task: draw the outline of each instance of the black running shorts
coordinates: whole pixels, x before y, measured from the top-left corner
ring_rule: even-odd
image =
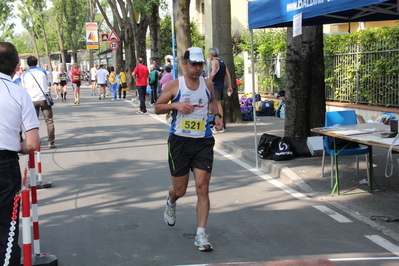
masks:
[[[215,99],[218,101],[222,101],[223,99],[223,94],[224,90],[222,89],[214,89]]]
[[[215,141],[213,137],[209,138],[193,138],[183,137],[174,135],[169,137],[168,142],[168,158],[170,171],[172,176],[177,177],[186,175],[190,169],[195,168],[201,169],[211,173],[212,171],[214,150],[213,152]]]
[[[80,87],[81,85],[81,81],[72,81],[73,84],[76,84],[77,87]]]

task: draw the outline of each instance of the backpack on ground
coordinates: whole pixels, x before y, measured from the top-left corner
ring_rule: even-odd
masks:
[[[243,109],[245,110],[241,110],[242,117],[243,121],[253,121],[254,117],[253,119],[253,109]]]
[[[256,113],[259,116],[274,116],[275,114],[274,101],[264,101],[266,102],[261,102],[260,110]]]

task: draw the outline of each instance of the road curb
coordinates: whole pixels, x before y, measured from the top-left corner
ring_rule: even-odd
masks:
[[[273,160],[264,160],[259,158],[259,167],[262,171],[275,177],[283,179],[288,182],[293,183],[297,186],[304,192],[313,194],[316,193],[306,182],[293,171],[289,168]],[[256,161],[255,157],[256,155],[254,150],[241,148],[233,143],[233,142],[218,140],[216,136],[216,146],[235,156],[235,157],[243,160],[255,167]]]

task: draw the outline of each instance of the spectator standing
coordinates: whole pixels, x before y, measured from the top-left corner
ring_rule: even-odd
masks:
[[[49,67],[47,63],[46,65],[45,63],[44,68],[45,69],[48,81],[48,90],[51,91],[51,89],[52,83],[51,85],[52,78],[52,74],[50,70],[49,71]]]
[[[25,71],[24,67],[21,66],[19,69],[19,71],[17,72],[21,77],[24,71]]]
[[[101,98],[105,98],[107,90],[107,81],[109,74],[109,73],[105,68],[104,70],[104,65],[100,65],[100,67],[96,73],[96,77],[99,93],[99,100],[101,100]]]
[[[70,71],[70,78],[72,82],[72,85],[74,89],[74,96],[75,100],[74,103],[76,104],[80,104],[80,93],[81,81],[81,77],[84,75],[78,66],[77,62],[73,63],[73,66]]]
[[[125,71],[123,68],[121,68],[119,76],[120,78],[120,83],[118,91],[119,95],[119,99],[120,98],[126,99],[126,94],[128,89],[127,84],[127,79]],[[122,93],[123,91],[123,95],[122,97]]]
[[[165,61],[164,69],[167,67],[165,66],[170,66],[172,70],[173,68],[173,66],[170,58],[168,56]]]
[[[18,153],[27,154],[33,152],[39,147],[40,141],[38,132],[39,124],[31,99],[26,91],[12,82],[12,78],[19,68],[19,56],[13,44],[5,42],[0,42],[0,145],[0,176],[1,178],[0,187],[0,258],[1,264],[8,265],[20,265],[21,257],[21,249],[18,244],[19,232],[19,219],[20,201],[18,203],[13,234],[10,238],[10,231],[16,194],[20,191],[22,178],[20,169]],[[8,254],[7,252],[8,244],[12,245]],[[24,132],[24,141],[20,138]]]
[[[228,69],[224,61],[219,56],[219,52],[218,48],[209,48],[209,56],[212,61],[212,67],[211,72],[209,78],[213,81],[215,92],[215,96],[219,112],[223,116],[223,110],[221,102],[223,101],[224,89],[225,84],[225,80],[227,77],[228,89],[228,93],[232,93],[233,91],[231,83],[231,77]],[[224,132],[225,126],[224,127],[220,132]],[[213,131],[216,132],[218,131]]]
[[[143,114],[147,115],[148,113],[147,112],[145,100],[146,94],[146,87],[148,86],[148,82],[149,72],[148,68],[143,64],[144,60],[143,58],[139,58],[138,61],[138,66],[136,66],[132,73],[132,76],[136,84],[136,88],[138,92],[140,103],[140,109],[135,113],[139,114]]]
[[[50,95],[50,91],[49,91],[47,86],[48,82],[46,71],[42,68],[37,67],[38,59],[32,55],[27,58],[27,62],[29,69],[23,73],[22,78],[22,82],[23,86],[28,93],[32,100],[36,111],[38,118],[40,109],[46,122],[48,136],[47,143],[49,148],[56,148],[54,143],[55,137],[55,128],[53,118],[53,113],[52,106],[48,106],[46,102],[45,97],[43,93]]]
[[[91,84],[91,95],[96,95],[97,79],[96,81],[97,64],[94,64],[92,68],[90,70],[90,74],[89,72]]]
[[[201,47],[191,47],[184,54],[182,65],[185,71],[183,76],[168,83],[158,99],[155,109],[155,114],[162,114],[173,111],[168,143],[169,166],[172,177],[172,186],[169,190],[164,213],[164,219],[168,226],[174,226],[176,221],[176,201],[186,193],[189,180],[190,168],[194,175],[195,185],[197,196],[197,231],[194,244],[202,251],[209,251],[214,250],[205,231],[210,208],[209,185],[213,163],[213,149],[215,141],[208,121],[208,111],[215,115],[215,126],[219,131],[223,126],[214,97],[213,86],[211,80],[201,77],[205,60]]]
[[[171,66],[166,66],[165,68],[165,72],[161,79],[160,78],[161,90],[162,92],[164,88],[165,88],[166,84],[173,79],[173,76],[171,72],[172,69]]]
[[[117,82],[116,73],[114,67],[115,66],[111,66],[110,68],[109,81],[110,84],[113,92],[113,101],[117,100],[117,87],[118,83]]]
[[[149,83],[151,87],[151,99],[150,106],[154,106],[157,100],[158,78],[158,74],[159,72],[155,69],[155,65],[152,64],[150,67],[150,74]]]
[[[159,65],[157,60],[154,59],[152,62],[152,63],[155,67],[155,69],[158,73],[158,78],[157,87],[157,91],[156,89],[157,93],[156,98],[158,98],[161,92],[161,86],[159,80],[161,79],[163,72],[164,74],[164,70],[163,66]]]

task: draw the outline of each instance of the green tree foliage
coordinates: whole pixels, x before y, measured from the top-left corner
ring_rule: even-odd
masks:
[[[14,16],[12,12],[12,2],[14,1],[8,0],[3,0],[1,1],[0,2],[0,41],[5,41],[9,40],[12,36],[12,31],[15,25],[14,23],[10,23],[9,20],[14,17]]]
[[[385,27],[381,29],[375,28],[370,28],[349,34],[331,35],[324,36],[325,63],[326,67],[325,75],[326,79],[326,94],[329,100],[342,101],[356,103],[363,103],[372,105],[395,106],[399,106],[399,91],[398,93],[399,82],[397,78],[399,74],[399,68],[398,64],[399,58],[399,26],[391,28]]]
[[[170,15],[165,15],[161,20],[160,27],[161,55],[161,59],[165,57],[167,55],[172,55],[172,38],[171,23],[171,19]],[[200,47],[204,49],[204,40],[202,36],[200,34],[194,22],[190,22],[190,26],[192,46],[195,46]]]
[[[64,10],[62,10],[64,17],[65,34],[66,36],[65,41],[67,49],[71,49],[73,50],[75,62],[77,62],[76,53],[78,49],[85,49],[85,23],[87,19],[88,9],[86,0],[61,0],[64,4]]]
[[[160,22],[160,31],[161,51],[161,59],[165,58],[166,55],[172,55],[172,40],[171,21],[171,17],[170,15],[166,15]]]
[[[287,48],[286,39],[286,29],[269,29],[263,30],[255,30],[253,34],[255,61],[255,67],[258,73],[259,92],[263,93],[272,92],[276,92],[285,89],[285,69],[281,69],[282,78],[276,78],[275,74],[276,59],[278,54],[280,53],[281,57],[285,57]],[[238,49],[250,52],[250,36],[248,31],[243,34],[241,42],[237,44]]]
[[[199,31],[196,25],[196,23],[192,22],[190,22],[190,31],[191,37],[192,47],[200,47],[203,49],[205,49],[205,46],[203,37],[201,36]]]
[[[282,53],[285,57],[286,49],[286,29],[262,29],[260,30],[254,30],[253,36],[254,44],[254,54],[263,59],[277,56],[278,53]],[[251,47],[249,31],[243,33],[242,42],[237,45],[242,50],[249,52]]]
[[[10,42],[14,44],[19,54],[28,53],[30,53],[34,52],[34,47],[32,42],[27,31],[23,31],[25,32],[14,34],[15,35],[11,38]]]

